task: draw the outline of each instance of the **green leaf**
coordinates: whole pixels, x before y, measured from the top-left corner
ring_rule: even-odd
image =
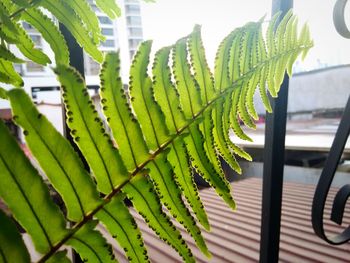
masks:
[[[11,102],[15,122],[21,126],[24,130],[26,141],[32,153],[39,163],[52,184],[61,195],[65,203],[68,213],[68,219],[76,222],[82,219],[84,215],[91,211],[100,204],[98,193],[90,175],[86,172],[80,159],[70,144],[36,108],[29,97],[23,89],[14,89],[8,92],[8,96]]]
[[[267,71],[266,68],[262,68],[261,71],[260,75],[259,88],[260,97],[261,97],[263,104],[267,112],[272,113],[272,107],[270,103],[270,100],[267,95],[266,90],[266,76],[265,72]]]
[[[240,61],[240,65],[241,75],[248,74],[249,70],[252,66],[252,54],[254,54],[253,50],[254,42],[254,38],[255,34],[260,27],[260,23],[248,23],[245,28],[244,33],[241,40],[240,46],[246,48],[240,48],[240,56],[239,54]],[[256,83],[253,82],[257,79],[251,78],[243,82],[241,89],[238,105],[239,116],[246,126],[250,127],[250,128],[254,129],[256,128],[255,124],[252,119],[247,108],[247,99],[249,91],[251,86],[255,87]]]
[[[197,226],[195,221],[188,210],[183,202],[180,189],[178,187],[173,177],[173,172],[171,167],[169,163],[166,158],[166,154],[159,154],[156,159],[148,164],[147,168],[151,169],[150,170],[150,176],[152,180],[155,187],[157,193],[161,201],[170,213],[179,223],[184,225],[184,226],[191,235],[195,241],[198,247],[207,257],[211,256],[203,238],[200,230]]]
[[[189,136],[186,137],[185,140],[192,164],[198,174],[202,176],[210,185],[214,187],[216,191],[233,210],[236,206],[230,192],[230,186],[224,178],[219,174],[218,174],[213,165],[208,159],[206,152],[204,148],[204,139],[201,133],[197,124],[194,124],[189,127]]]
[[[22,79],[20,75],[16,72],[12,63],[6,60],[2,59],[0,59],[0,82],[1,82],[14,85],[16,87],[22,87],[24,84]]]
[[[1,177],[0,192],[0,196],[9,208],[16,219],[30,235],[38,252],[43,253],[47,252],[59,241],[64,237],[67,232],[65,228],[66,223],[58,208],[50,198],[48,190],[41,177],[24,154],[14,138],[10,134],[4,123],[0,120],[0,141],[5,143],[1,143],[0,150],[0,171]]]
[[[171,74],[169,66],[168,66],[171,47],[167,47],[158,51],[155,56],[154,63],[152,68],[153,74],[153,82],[154,96],[163,112],[166,117],[165,120],[170,134],[174,134],[178,132],[180,127],[186,126],[186,120],[184,115],[180,106],[179,96],[170,78]]]
[[[56,73],[60,82],[67,115],[67,124],[70,129],[75,142],[79,147],[87,161],[97,181],[97,185],[99,190],[104,193],[108,193],[125,182],[128,178],[127,170],[122,161],[118,151],[110,137],[106,132],[104,125],[98,114],[88,93],[87,89],[83,80],[79,73],[72,68],[62,66],[56,67]]]
[[[0,58],[13,63],[21,63],[25,62],[23,60],[18,58],[9,50],[5,47],[1,45],[0,46]]]
[[[1,23],[0,28],[4,35],[9,37],[12,39],[16,39],[15,37],[11,37],[14,36],[18,33],[15,24],[15,22],[11,20],[9,12],[5,5],[1,2],[0,3],[0,17]]]
[[[95,2],[98,7],[106,14],[108,15],[110,19],[114,19],[120,16],[121,15],[121,11],[115,0],[96,0]]]
[[[112,246],[106,242],[105,238],[101,234],[101,233],[96,230],[94,230],[98,222],[96,221],[91,221],[86,224],[74,234],[74,236],[68,240],[67,244],[72,246],[79,254],[83,261],[106,263],[111,262],[117,262],[114,255]]]
[[[214,73],[215,79],[215,84],[216,90],[220,91],[225,89],[231,86],[232,84],[230,80],[229,66],[230,58],[230,50],[233,43],[233,41],[236,36],[238,32],[237,28],[229,34],[220,44],[220,45],[216,54],[215,63],[215,69]]]
[[[227,94],[227,95],[229,99],[224,100],[224,107],[222,115],[223,123],[222,127],[223,129],[223,134],[222,134],[224,141],[228,144],[228,148],[232,150],[235,154],[249,161],[252,161],[252,157],[245,151],[244,150],[233,143],[230,138],[230,116],[232,105],[232,99],[231,101],[232,96],[232,92],[231,92]]]
[[[53,2],[49,0],[41,0],[40,5],[49,10],[60,22],[66,26],[66,27],[72,34],[76,40],[92,58],[101,63],[103,61],[103,57],[102,52],[98,49],[93,40],[90,36],[89,33],[80,19],[75,12],[65,1],[61,0],[57,0]]]
[[[194,181],[193,175],[193,171],[189,159],[190,159],[185,143],[181,137],[173,141],[171,145],[170,151],[168,155],[168,160],[173,166],[174,171],[175,175],[174,178],[180,187],[181,190],[184,195],[197,218],[204,228],[209,231],[210,227],[207,214],[205,212],[204,207],[201,201],[196,183]]]
[[[233,154],[230,150],[230,146],[229,144],[225,139],[223,123],[223,114],[224,99],[220,100],[218,100],[214,106],[214,109],[212,110],[213,128],[213,135],[215,144],[214,148],[215,147],[218,153],[226,162],[231,168],[239,174],[242,172],[240,167],[236,159]]]
[[[240,118],[246,126],[252,129],[256,129],[256,126],[247,109],[246,104],[246,100],[248,92],[249,89],[252,84],[252,80],[249,79],[249,80],[244,81],[240,89],[239,100],[237,106],[237,108],[239,115]]]
[[[304,48],[306,49],[302,50],[302,55],[301,59],[304,60],[308,52],[311,47],[312,45],[313,47],[313,42],[310,37],[310,33],[309,28],[305,23],[304,26],[302,28],[298,42],[301,44],[303,44],[309,46],[309,48]]]
[[[101,75],[101,87],[100,91],[102,108],[113,134],[113,136],[117,142],[121,156],[128,170],[132,171],[140,164],[145,162],[149,157],[149,151],[145,142],[143,136],[140,126],[128,102],[127,95],[124,89],[120,76],[120,64],[119,53],[113,53],[115,52],[106,54],[105,61],[102,66]]]
[[[8,99],[7,92],[5,89],[0,87],[0,99],[4,99],[7,100]]]
[[[190,119],[194,117],[202,108],[202,104],[200,94],[199,87],[191,73],[189,64],[187,58],[188,54],[187,49],[187,39],[186,38],[178,40],[173,50],[173,63],[172,68],[174,77],[176,81],[176,87],[180,97],[181,108],[182,108],[186,118]]]
[[[147,144],[150,150],[154,150],[158,148],[169,139],[168,131],[166,125],[164,125],[165,121],[164,115],[160,109],[159,105],[155,102],[153,92],[152,84],[151,80],[147,74],[147,68],[149,61],[149,56],[151,49],[151,42],[149,41],[141,43],[138,51],[134,57],[130,72],[130,90],[132,105],[137,116],[143,116],[139,120]]]
[[[60,64],[67,65],[69,64],[69,57],[68,48],[66,43],[62,35],[53,21],[40,11],[39,9],[32,8],[27,10],[23,13],[20,18],[30,24],[34,27],[41,33],[43,37],[48,43],[55,54],[55,58],[56,64]]]
[[[258,113],[256,112],[254,102],[254,95],[260,80],[260,78],[259,71],[256,72],[252,74],[252,78],[247,89],[245,101],[245,106],[251,118],[256,121],[259,119]]]
[[[104,40],[105,39],[101,32],[98,19],[95,13],[87,2],[86,0],[69,0],[71,1],[67,1],[67,3],[75,12],[81,20],[86,28],[88,32],[90,32],[92,38],[95,44],[99,44],[100,40]]]
[[[230,59],[228,67],[229,67],[229,76],[230,80],[232,83],[238,80],[241,74],[240,63],[240,59],[239,55],[240,55],[241,42],[243,35],[244,31],[243,30],[239,30],[236,35],[234,39],[233,37],[231,48],[230,46],[229,60]]]
[[[18,26],[18,30],[19,34],[18,33],[18,38],[21,42],[16,45],[23,55],[34,62],[42,65],[51,64],[51,61],[48,56],[44,53],[38,48],[35,48],[35,46],[32,40],[27,34],[25,30],[22,27]]]
[[[188,44],[191,61],[195,74],[194,76],[197,82],[201,89],[201,95],[202,101],[206,104],[215,97],[216,93],[214,87],[214,81],[206,60],[205,55],[204,49],[201,37],[201,27],[198,25],[196,25],[193,31],[190,35],[188,40]]]
[[[237,110],[241,90],[239,89],[237,89],[233,91],[232,96],[232,109],[230,117],[230,123],[233,130],[238,137],[244,140],[248,141],[252,141],[252,139],[247,135],[246,135],[242,129],[238,119],[237,113],[238,109]]]
[[[144,244],[141,234],[134,219],[130,213],[127,207],[123,204],[124,195],[118,195],[108,204],[99,212],[95,215],[106,227],[111,234],[118,242],[125,252],[128,260],[131,262],[149,262],[147,251]]]
[[[0,233],[0,262],[24,262],[22,263],[30,262],[30,257],[22,238],[21,234],[17,230],[16,226],[12,220],[6,216],[4,212],[0,209],[0,226],[1,224]]]
[[[277,51],[277,49],[275,41],[275,30],[277,23],[278,20],[281,14],[281,12],[277,12],[272,18],[268,26],[268,28],[266,32],[266,41],[268,53],[268,56],[273,58]],[[267,71],[268,76],[267,79],[268,89],[272,97],[276,97],[277,95],[277,91],[275,85],[274,79],[275,65],[275,59],[274,59],[269,63],[268,68],[268,73]]]
[[[214,140],[213,131],[214,126],[211,113],[211,110],[207,110],[207,111],[203,113],[204,120],[199,124],[199,126],[202,136],[206,139],[203,142],[205,153],[209,159],[209,160],[216,172],[216,175],[221,177],[222,179],[225,176],[216,149]],[[202,172],[206,173],[206,168]]]
[[[184,260],[186,262],[195,262],[191,251],[183,239],[180,233],[162,210],[159,199],[154,191],[152,184],[148,180],[147,178],[142,175],[137,175],[122,189],[124,191],[132,202],[135,208],[152,230],[163,240],[174,248]]]
[[[68,263],[72,262],[67,258],[67,252],[65,249],[64,251],[60,251],[55,254],[46,261],[48,263]]]
[[[23,7],[29,7],[30,5],[30,1],[28,0],[12,0],[15,4],[20,6]]]
[[[276,37],[276,45],[278,50],[284,50],[285,48],[285,35],[287,31],[287,27],[288,23],[292,18],[292,10],[289,10],[284,16],[277,28],[275,33]],[[288,61],[288,59],[287,55],[283,55],[285,56],[281,56],[276,65],[276,70],[274,74],[275,81],[275,85],[277,88],[277,92],[279,92],[279,89],[282,83],[285,76],[286,65]]]

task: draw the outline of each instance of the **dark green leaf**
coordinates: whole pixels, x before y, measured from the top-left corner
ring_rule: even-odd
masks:
[[[30,262],[30,257],[28,252],[26,248],[21,235],[18,231],[13,221],[5,215],[5,214],[1,209],[0,211],[0,262],[21,262],[25,263]]]

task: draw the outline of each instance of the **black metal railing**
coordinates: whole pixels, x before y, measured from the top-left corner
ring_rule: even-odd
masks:
[[[335,137],[326,162],[317,186],[314,196],[312,208],[312,222],[314,231],[320,238],[333,245],[339,245],[350,241],[350,225],[339,234],[334,236],[328,237],[323,227],[324,209],[329,190],[336,172],[342,154],[350,133],[350,95]],[[345,207],[350,196],[350,184],[347,184],[339,189],[334,199],[330,219],[341,226]],[[347,2],[347,0],[338,0],[335,5],[333,13],[333,18],[335,27],[339,34],[346,38],[350,38],[350,32],[345,22],[345,17],[344,13]]]
[[[260,262],[265,263],[278,262],[279,252],[281,212],[283,185],[284,160],[285,146],[286,123],[287,117],[288,92],[289,86],[289,78],[286,74],[277,99],[270,98],[273,113],[266,113],[265,132],[264,160],[263,175],[263,186],[262,201],[261,224],[260,253]],[[276,13],[281,11],[280,21],[293,6],[293,0],[272,0],[272,16]]]
[[[347,104],[340,123],[334,140],[320,178],[315,191],[312,208],[312,222],[315,233],[321,238],[327,242],[334,245],[340,245],[350,240],[350,226],[346,228],[343,232],[335,236],[329,237],[326,234],[323,226],[324,210],[328,193],[337,169],[338,164],[350,133],[350,95]],[[331,213],[331,220],[341,226],[345,207],[347,202],[347,201],[350,196],[350,183],[342,186],[335,196]]]
[[[274,262],[278,262],[281,218],[282,195],[283,189],[283,175],[285,144],[286,123],[289,79],[285,76],[278,99],[272,100],[273,114],[266,113],[264,158],[263,181],[263,190],[261,228],[260,251],[260,262],[267,263]],[[326,234],[323,225],[323,218],[326,199],[334,176],[350,132],[350,96],[326,162],[315,191],[312,207],[312,222],[315,233],[321,238],[327,242],[334,245],[342,244],[350,240],[350,226],[346,228],[343,232],[335,236],[329,237]],[[337,224],[341,225],[346,204],[350,196],[350,184],[346,184],[340,189],[334,199],[331,215],[331,220]],[[350,38],[350,31],[345,24],[344,11],[348,0],[338,0],[335,5],[333,14],[334,24],[337,30],[343,37]],[[273,0],[273,14],[280,10],[284,15],[293,5],[293,1]]]

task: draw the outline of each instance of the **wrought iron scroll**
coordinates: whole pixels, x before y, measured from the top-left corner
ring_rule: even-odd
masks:
[[[335,27],[338,33],[345,38],[346,38],[350,39],[350,32],[346,24],[345,19],[345,8],[348,1],[349,0],[338,0],[335,5],[334,7],[333,14],[333,19]]]
[[[336,171],[350,132],[350,95],[348,101],[331,148],[315,192],[312,207],[312,222],[314,231],[320,238],[333,245],[339,245],[350,241],[350,225],[341,233],[337,235],[329,237],[326,234],[323,226],[324,210],[325,205],[328,193]],[[333,201],[333,204],[330,219],[339,225],[341,225],[344,214],[344,210],[350,195],[350,184],[346,184],[338,191]],[[350,32],[345,22],[345,8],[348,0],[337,0],[333,12],[333,19],[336,30],[342,36],[346,38],[350,38]]]
[[[314,231],[320,238],[333,245],[339,245],[348,242],[350,239],[350,225],[341,233],[337,235],[329,237],[326,235],[323,224],[324,209],[328,193],[336,171],[340,159],[344,150],[344,148],[350,133],[350,95],[335,137],[323,170],[316,189],[313,201],[312,210],[312,222]],[[331,220],[341,226],[346,204],[350,196],[350,183],[340,188],[334,199],[331,214]]]

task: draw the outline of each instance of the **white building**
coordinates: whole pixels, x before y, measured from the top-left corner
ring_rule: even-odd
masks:
[[[121,72],[124,83],[128,83],[128,77],[131,60],[139,44],[143,39],[143,35],[141,15],[140,4],[139,0],[123,0],[117,1],[122,11],[122,17],[112,21],[93,4],[93,0],[89,0],[98,17],[100,23],[102,34],[106,37],[106,41],[100,44],[100,50],[105,51],[113,51],[120,50],[121,62]],[[22,75],[24,82],[24,88],[38,105],[39,110],[43,112],[54,124],[61,132],[63,129],[62,116],[60,103],[61,103],[59,88],[59,84],[54,74],[51,69],[54,65],[50,65],[50,67],[45,67],[29,61],[26,63],[16,65],[16,70]],[[96,93],[99,85],[99,64],[86,54],[84,54],[84,60],[86,83],[91,90],[91,94]],[[29,24],[23,22],[23,26],[37,47],[42,49],[49,57],[53,59],[54,55],[49,46],[37,31]],[[7,101],[0,99],[0,111],[10,108]],[[14,50],[15,54],[19,53]]]

